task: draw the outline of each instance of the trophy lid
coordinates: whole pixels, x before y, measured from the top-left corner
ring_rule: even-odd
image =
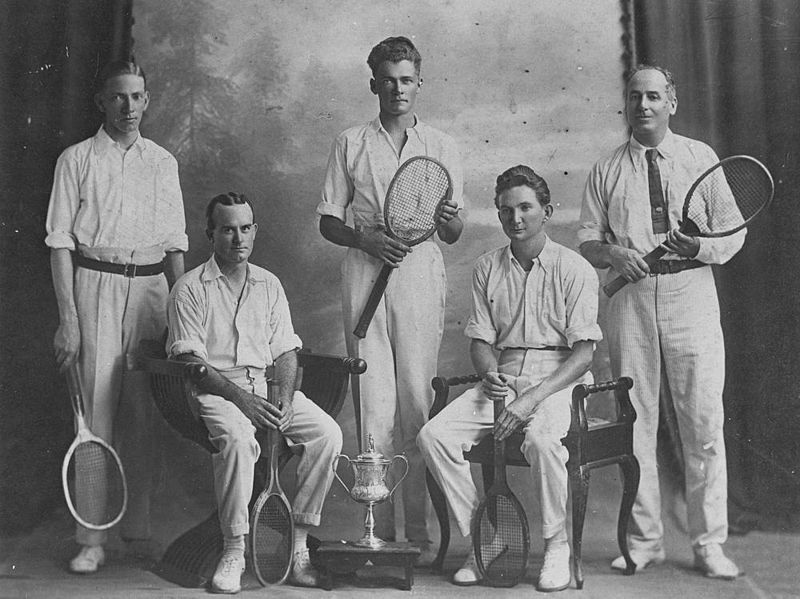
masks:
[[[355,461],[365,463],[388,463],[391,462],[380,453],[375,451],[373,435],[368,433],[368,450],[358,455]]]

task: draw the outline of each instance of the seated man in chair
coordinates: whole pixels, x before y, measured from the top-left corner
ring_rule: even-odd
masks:
[[[293,328],[288,304],[280,281],[267,270],[248,263],[257,229],[250,203],[243,195],[232,193],[215,196],[206,208],[207,234],[214,252],[207,262],[184,275],[175,285],[169,297],[167,354],[176,359],[204,363],[209,373],[199,385],[196,409],[209,431],[209,439],[220,451],[213,456],[215,487],[225,548],[212,580],[212,592],[235,593],[241,589],[241,575],[245,567],[244,552],[245,535],[249,533],[248,504],[253,489],[255,464],[261,454],[255,431],[268,428],[280,430],[291,446],[300,449],[296,495],[292,505],[295,528],[294,562],[289,582],[301,586],[317,586],[317,575],[310,563],[306,542],[309,527],[319,525],[322,506],[333,477],[331,464],[342,445],[341,430],[334,420],[295,387],[297,368],[296,350],[302,345]],[[267,367],[272,367],[278,387],[277,408],[267,402]]]
[[[522,427],[526,437],[521,449],[531,466],[533,481],[538,484],[546,553],[538,584],[541,591],[564,590],[571,581],[566,519],[568,450],[560,443],[570,425],[570,398],[573,385],[591,382],[590,369],[595,343],[603,337],[597,322],[598,283],[595,271],[580,255],[554,242],[545,234],[545,224],[553,212],[547,183],[530,168],[522,165],[505,170],[496,180],[495,202],[504,232],[511,244],[479,257],[473,271],[473,309],[464,334],[471,338],[470,357],[483,381],[454,400],[421,430],[416,440],[430,470],[442,488],[464,537],[470,534],[470,522],[479,502],[477,491],[463,453],[492,431],[501,440]],[[481,582],[473,551],[454,576],[454,585],[471,585]],[[495,424],[492,400],[504,400],[505,408]]]

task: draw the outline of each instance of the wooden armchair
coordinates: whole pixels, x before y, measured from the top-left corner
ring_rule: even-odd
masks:
[[[149,375],[153,397],[159,411],[170,426],[186,438],[212,453],[218,451],[208,439],[208,430],[191,409],[191,400],[196,393],[195,383],[203,378],[207,372],[202,365],[166,359],[162,344],[155,342],[145,342],[137,355],[128,356],[128,369],[146,371]],[[222,534],[219,527],[218,515],[216,510],[202,522],[181,535],[170,544],[153,571],[161,577],[185,587],[203,587],[210,580],[222,550]],[[299,371],[297,384],[299,389],[334,419],[339,414],[346,396],[350,376],[363,374],[367,366],[364,360],[356,358],[317,354],[303,348],[298,354]],[[256,469],[256,483],[254,487],[254,498],[263,486],[267,468],[260,467],[268,463],[269,456],[263,454]],[[281,467],[292,457],[290,451],[282,451],[280,463]],[[309,538],[309,546],[318,541]]]
[[[569,450],[567,468],[572,499],[573,557],[577,589],[583,589],[583,579],[581,555],[582,533],[585,516],[591,469],[615,463],[619,464],[623,475],[623,490],[617,530],[618,543],[627,565],[625,574],[634,574],[636,566],[629,554],[626,534],[628,521],[639,484],[639,464],[633,453],[633,425],[636,415],[627,393],[634,383],[628,376],[613,381],[590,385],[578,385],[572,391],[572,418],[568,434],[561,441]],[[440,546],[432,567],[441,570],[450,539],[450,527],[446,497],[428,470],[426,476],[428,488],[441,531]],[[494,477],[493,437],[490,433],[478,444],[463,454],[467,460],[481,465],[484,489],[488,489]],[[451,387],[476,383],[482,379],[478,374],[448,378],[436,377],[431,382],[436,395],[429,415],[431,419],[445,407]],[[586,400],[591,394],[613,390],[617,414],[615,420],[603,420],[586,417]],[[506,461],[509,466],[529,466],[520,449],[524,436],[520,430],[506,440]]]

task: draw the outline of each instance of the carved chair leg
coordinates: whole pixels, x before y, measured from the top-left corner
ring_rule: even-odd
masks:
[[[573,540],[573,557],[575,581],[578,589],[582,589],[584,580],[582,569],[582,536],[589,490],[590,470],[581,466],[569,470],[569,478],[572,496]]]
[[[441,572],[450,541],[450,528],[449,517],[446,499],[441,488],[434,478],[430,471],[426,468],[426,482],[428,490],[435,513],[438,520],[440,531],[440,544],[435,558],[431,564],[432,571]]]
[[[628,547],[627,536],[627,529],[633,505],[638,491],[640,476],[640,469],[638,461],[634,456],[630,455],[623,458],[620,462],[620,468],[623,478],[623,495],[620,508],[618,526],[618,543],[623,556],[626,562],[626,568],[623,574],[630,575],[635,573],[636,569],[636,565],[631,558]]]

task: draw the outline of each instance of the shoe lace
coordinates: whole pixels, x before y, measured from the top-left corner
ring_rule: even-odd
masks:
[[[222,562],[222,566],[221,571],[223,576],[229,575],[233,573],[238,573],[238,570],[240,570],[239,558],[234,555],[227,555],[223,557]]]

